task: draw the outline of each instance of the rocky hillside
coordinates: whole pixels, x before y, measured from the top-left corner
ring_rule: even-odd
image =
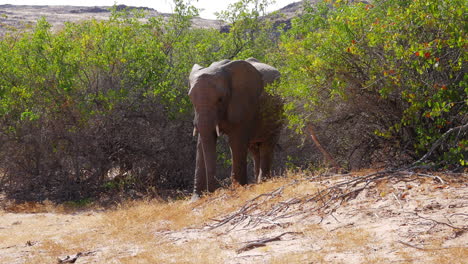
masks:
[[[96,6],[92,7],[74,6],[52,6],[14,5],[10,5],[0,5],[0,33],[5,31],[9,27],[21,27],[25,25],[32,25],[41,17],[46,17],[48,21],[52,24],[54,28],[58,28],[66,22],[76,22],[90,18],[103,19],[108,19],[111,13],[109,6]],[[203,28],[210,27],[220,27],[223,23],[222,21],[199,18],[193,19],[194,26]],[[149,16],[160,16],[167,17],[171,14],[161,13],[154,9],[144,7],[127,7],[132,9],[135,8],[145,10],[149,13]],[[127,8],[125,5],[120,5],[116,7],[119,9]]]
[[[111,13],[109,6],[95,6],[91,7],[75,6],[50,6],[44,5],[40,6],[26,5],[13,5],[8,4],[4,5],[0,5],[0,36],[10,27],[21,27],[34,24],[36,20],[44,16],[52,24],[53,28],[58,28],[66,22],[76,22],[90,18],[103,19],[108,19]],[[300,1],[288,5],[279,10],[277,15],[273,18],[279,22],[286,22],[292,18],[297,12],[301,5]],[[219,20],[213,20],[200,18],[196,18],[192,20],[195,27],[206,28],[221,28],[225,23]],[[156,9],[142,7],[127,7],[132,9],[139,9],[146,10],[150,16],[159,16],[168,17],[170,14],[158,12]],[[127,8],[124,4],[116,7],[119,9]]]

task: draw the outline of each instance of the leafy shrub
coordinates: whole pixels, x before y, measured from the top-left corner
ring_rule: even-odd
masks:
[[[11,197],[23,199],[41,199],[78,200],[98,192],[115,189],[108,186],[116,186],[147,191],[168,189],[190,189],[195,161],[195,145],[191,136],[192,124],[192,109],[187,96],[187,76],[194,63],[205,65],[229,57],[256,55],[253,50],[267,52],[259,48],[258,33],[241,46],[229,45],[242,32],[251,32],[251,27],[258,27],[256,23],[243,24],[228,32],[223,33],[216,29],[199,29],[191,27],[191,18],[197,15],[197,9],[182,0],[175,0],[175,13],[168,18],[154,17],[143,20],[145,13],[135,9],[130,10],[114,7],[109,20],[101,21],[93,19],[79,23],[66,23],[62,29],[53,32],[50,24],[44,19],[39,20],[34,28],[13,30],[5,35],[0,42],[0,128],[0,163],[5,175],[2,179],[3,186]],[[220,178],[227,177],[226,168],[221,167]],[[225,143],[221,153],[226,152],[227,148]],[[258,20],[258,13],[252,12],[253,16]],[[251,15],[247,9],[242,14]]]
[[[53,32],[46,19],[41,19],[32,30],[10,32],[0,43],[0,123],[0,162],[6,176],[1,179],[12,196],[29,199],[41,199],[45,197],[76,200],[100,190],[114,169],[118,167],[120,174],[137,179],[135,183],[144,190],[149,186],[168,188],[190,185],[191,166],[182,168],[176,164],[194,164],[194,154],[188,149],[193,142],[191,138],[190,108],[186,94],[185,76],[193,63],[185,55],[192,51],[172,47],[189,41],[195,36],[189,33],[189,18],[194,15],[183,5],[178,13],[165,22],[160,18],[151,18],[146,22],[141,22],[142,14],[114,10],[111,18],[107,21],[88,20],[78,24],[68,23],[59,31]]]
[[[220,13],[219,17],[229,22],[228,30],[191,28],[191,20],[198,11],[183,0],[175,0],[176,12],[168,18],[159,17],[145,18],[145,14],[137,10],[113,10],[111,18],[105,21],[90,20],[79,23],[66,23],[63,28],[53,31],[45,19],[39,20],[34,28],[12,30],[0,39],[0,164],[2,188],[11,197],[25,199],[81,200],[99,192],[128,189],[146,192],[191,188],[195,160],[195,142],[191,136],[193,111],[187,96],[187,77],[194,62],[205,66],[222,59],[244,59],[251,56],[276,66],[282,73],[282,82],[269,88],[270,92],[280,94],[286,102],[285,108],[290,124],[299,131],[311,123],[324,145],[343,162],[352,167],[364,167],[375,162],[387,161],[390,166],[409,162],[421,157],[436,142],[443,141],[430,157],[441,166],[453,167],[466,165],[467,139],[466,33],[463,26],[466,9],[463,1],[397,0],[377,0],[370,4],[342,1],[325,1],[312,6],[306,0],[302,13],[292,21],[290,30],[285,32],[265,15],[266,0],[242,0]],[[296,148],[302,139],[286,132],[279,143],[284,149],[274,158],[284,166],[304,167],[310,160],[319,160],[319,155],[303,145]],[[219,151],[219,161],[228,162],[227,144],[221,144]],[[221,182],[227,175],[226,166],[219,165]]]
[[[266,61],[268,53],[274,51],[277,46],[278,37],[281,32],[281,28],[276,28],[270,16],[266,16],[266,9],[271,1],[265,0],[239,0],[239,1],[229,5],[227,9],[218,13],[218,18],[229,23],[228,28],[228,33],[224,34],[220,43],[222,58],[235,59],[246,59],[250,57],[254,57],[261,61]]]
[[[304,127],[308,122],[337,123],[347,119],[351,123],[358,117],[368,122],[368,127],[359,127],[358,131],[349,130],[348,134],[343,133],[343,138],[354,143],[343,142],[340,148],[352,153],[358,145],[355,140],[346,137],[351,133],[353,139],[361,138],[365,140],[361,143],[371,142],[381,147],[386,144],[398,149],[397,153],[407,153],[412,159],[422,156],[441,135],[450,129],[467,123],[466,46],[466,33],[463,27],[466,8],[464,1],[436,1],[426,0],[404,1],[398,0],[378,1],[368,4],[360,2],[324,1],[314,6],[306,4],[302,15],[293,21],[291,30],[282,36],[280,53],[274,54],[273,59],[282,64],[283,80],[279,93],[290,100],[287,106],[290,122],[298,128]],[[453,134],[443,148],[435,155],[442,165],[456,164],[464,161],[466,152],[466,141],[461,134]]]

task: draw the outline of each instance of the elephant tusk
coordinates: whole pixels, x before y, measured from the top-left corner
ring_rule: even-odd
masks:
[[[197,136],[198,131],[196,127],[194,127],[193,132],[193,137]]]
[[[220,132],[219,127],[220,126],[216,125],[216,133],[218,137],[220,136]]]

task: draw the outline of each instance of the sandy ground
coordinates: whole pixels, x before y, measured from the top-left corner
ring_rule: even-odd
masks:
[[[319,210],[313,210],[305,204],[293,203],[294,195],[282,193],[283,199],[275,200],[277,204],[292,202],[288,208],[290,215],[269,213],[272,207],[260,207],[236,221],[224,221],[243,209],[241,205],[227,214],[222,214],[201,225],[173,229],[164,227],[164,220],[145,223],[145,219],[134,219],[128,214],[116,222],[108,219],[122,210],[129,210],[123,208],[111,213],[106,210],[89,210],[82,212],[62,212],[54,206],[44,209],[48,213],[13,213],[11,209],[0,211],[0,263],[58,263],[58,258],[65,259],[67,255],[72,259],[80,252],[75,263],[372,263],[468,263],[468,185],[465,177],[449,183],[419,178],[403,181],[391,180],[378,183],[365,189],[352,199],[345,201],[326,213]],[[336,179],[313,181],[315,187],[336,184]],[[218,196],[208,199],[205,203],[218,203],[220,207],[226,201]],[[301,182],[294,191],[305,192],[314,189]],[[193,206],[192,211],[203,213],[198,204]],[[178,205],[190,203],[184,200]]]

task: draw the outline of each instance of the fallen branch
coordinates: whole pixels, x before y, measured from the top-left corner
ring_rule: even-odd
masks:
[[[220,227],[230,222],[235,223],[231,230],[237,226],[241,222],[247,218],[253,219],[257,220],[252,224],[257,225],[261,221],[265,219],[261,216],[253,216],[253,212],[261,205],[269,200],[281,195],[284,189],[285,188],[290,185],[297,184],[299,181],[293,181],[288,184],[280,187],[268,193],[263,193],[248,201],[237,211],[221,220],[215,219],[211,219],[219,223],[209,226],[209,229],[212,230]],[[262,200],[259,198],[265,198]]]
[[[420,218],[431,221],[437,224],[441,224],[452,228],[456,230],[468,230],[468,226],[458,227],[448,223],[439,221],[426,217],[424,217],[418,214],[419,213],[415,213],[413,214]]]
[[[266,246],[266,243],[270,242],[275,241],[281,240],[281,237],[287,234],[296,234],[301,232],[285,232],[281,234],[274,237],[261,239],[259,240],[252,241],[248,243],[244,246],[238,249],[236,252],[239,254],[245,251],[251,250],[258,247]]]
[[[1,247],[0,249],[7,249],[11,248],[16,247],[16,245],[12,245],[12,246]]]
[[[420,250],[424,251],[441,250],[452,249],[457,248],[461,248],[465,249],[468,247],[450,247],[432,248],[427,248],[416,246],[400,240],[398,240],[398,242],[404,245]]]
[[[431,178],[435,180],[438,180],[441,184],[445,184],[445,183],[442,179],[442,178],[436,175],[425,174],[421,173],[414,173],[418,176],[427,177]]]
[[[347,223],[349,224],[342,225],[337,227],[330,230],[328,231],[331,232],[332,232],[342,228],[347,228],[351,226],[354,226],[354,223]]]
[[[402,244],[416,249],[425,251],[430,250],[430,249],[419,247],[408,243],[400,240],[397,241]]]
[[[395,179],[399,181],[407,181],[414,180],[414,177],[428,177],[443,183],[445,182],[438,176],[429,175],[401,169],[389,169],[368,174],[363,176],[344,179],[329,187],[307,194],[292,198],[281,200],[283,192],[287,187],[299,184],[306,181],[314,181],[311,179],[295,180],[276,189],[270,192],[262,194],[248,201],[235,212],[225,216],[220,219],[210,219],[214,222],[206,227],[211,230],[227,224],[231,225],[224,232],[229,232],[233,230],[242,223],[243,228],[251,228],[261,224],[265,224],[279,226],[283,225],[281,221],[292,217],[301,216],[305,218],[318,214],[322,216],[330,215],[345,202],[356,198],[363,190],[371,188],[372,184],[384,179]],[[396,198],[402,208],[404,206],[396,196]],[[257,241],[257,246],[261,246],[261,241]],[[451,224],[443,223],[451,226]],[[465,227],[460,228],[465,230]],[[457,229],[458,227],[452,226]]]
[[[87,252],[79,252],[76,254],[71,256],[67,255],[67,256],[61,258],[57,258],[58,263],[75,263],[79,257],[86,256],[88,256],[93,254],[97,251],[89,251]]]

